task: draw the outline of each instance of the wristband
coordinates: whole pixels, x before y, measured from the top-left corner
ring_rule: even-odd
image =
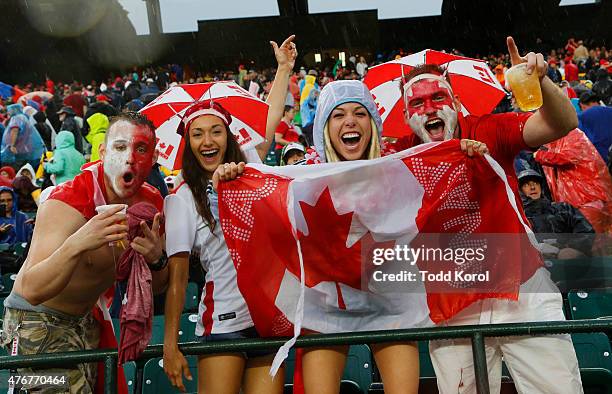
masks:
[[[163,253],[159,260],[155,263],[154,264],[150,264],[149,267],[152,271],[157,271],[155,272],[161,271],[167,266],[168,262],[168,258],[165,251],[163,251]]]

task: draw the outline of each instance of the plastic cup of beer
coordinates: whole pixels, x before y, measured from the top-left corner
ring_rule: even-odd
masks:
[[[533,111],[538,109],[543,105],[543,101],[539,77],[537,71],[534,69],[531,75],[527,74],[527,63],[522,63],[512,67],[507,71],[506,78],[516,100],[516,102],[520,109],[525,112]]]
[[[122,209],[118,212],[115,214],[126,214],[127,212],[127,205],[125,204],[109,204],[105,205],[101,205],[96,207],[95,209],[98,214],[100,214],[107,211],[118,207],[122,207]],[[121,241],[115,242],[110,242],[108,245],[112,247],[118,245],[125,249],[125,245],[123,241],[119,240]],[[124,220],[117,223],[121,224],[127,224],[127,221]]]

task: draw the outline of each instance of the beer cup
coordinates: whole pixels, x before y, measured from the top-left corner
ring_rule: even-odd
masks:
[[[531,74],[532,75],[527,74],[527,63],[522,63],[512,67],[507,71],[506,78],[515,98],[517,104],[522,111],[527,112],[539,109],[543,103],[541,88],[538,74],[535,68]]]
[[[123,204],[109,204],[105,205],[97,206],[95,209],[98,214],[100,214],[116,207],[121,206],[124,208],[120,211],[116,213],[119,214],[126,214],[127,212],[127,205]],[[126,249],[125,243],[121,240],[117,242],[110,242],[108,245],[112,247],[117,245],[118,244],[121,248]],[[126,220],[118,222],[121,224],[127,224]]]

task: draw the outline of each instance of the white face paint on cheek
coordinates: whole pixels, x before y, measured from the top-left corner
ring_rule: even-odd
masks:
[[[106,147],[106,153],[104,159],[104,171],[108,178],[110,179],[113,189],[117,195],[121,197],[124,195],[124,191],[121,186],[120,181],[123,175],[129,168],[127,164],[132,154],[132,148],[133,142],[129,130],[120,129],[112,132],[112,137],[108,139]],[[115,145],[120,145],[125,148],[122,150],[117,150]]]
[[[441,110],[437,111],[438,117],[443,120],[445,125],[444,140],[449,140],[453,138],[455,129],[457,125],[457,116],[458,118],[457,112],[445,104]]]
[[[431,142],[431,138],[429,134],[425,128],[425,124],[427,121],[427,115],[421,115],[414,113],[409,119],[408,123],[412,130],[424,143]]]

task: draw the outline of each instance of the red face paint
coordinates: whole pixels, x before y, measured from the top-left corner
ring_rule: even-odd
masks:
[[[410,118],[413,114],[432,116],[436,116],[437,112],[445,106],[453,107],[453,97],[450,91],[441,82],[434,80],[423,79],[409,86],[405,96],[407,101],[407,111]]]
[[[457,113],[454,107],[454,101],[452,92],[445,82],[431,78],[425,78],[415,82],[411,85],[405,86],[405,93],[404,97],[406,106],[407,121],[414,133],[418,135],[423,142],[440,141],[453,138],[457,122]]]
[[[132,124],[126,121],[121,121],[114,124],[107,141],[104,159],[104,170],[111,182],[114,192],[121,198],[131,197],[136,194],[148,176],[152,168],[155,149],[155,143],[148,128]]]

